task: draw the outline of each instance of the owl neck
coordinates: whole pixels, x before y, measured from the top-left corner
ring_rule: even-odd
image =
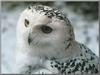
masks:
[[[44,56],[45,57],[46,56],[48,58],[54,58],[54,57],[58,59],[68,58],[76,56],[80,54],[81,52],[80,47],[79,49],[79,44],[75,41],[71,41],[69,45],[68,43],[66,48],[63,48],[63,50],[60,49],[60,45],[59,48],[56,48],[59,49],[58,52],[54,50],[56,49],[51,48],[46,49],[48,48],[45,49],[45,47],[43,50],[35,48],[33,48],[30,52],[29,47],[29,46],[23,42],[22,42],[19,40],[20,41],[18,47],[19,45],[20,50],[19,48],[19,52],[20,52],[25,55],[26,54],[30,53],[29,54],[31,57],[31,54],[33,58],[33,55],[36,56],[40,57],[38,56],[42,57]],[[48,49],[52,49],[52,51],[50,50]],[[65,49],[65,50],[64,51],[64,49]],[[47,52],[47,50],[48,50],[48,51]],[[58,53],[59,53],[59,54],[58,55]]]
[[[80,56],[80,55],[82,52],[79,46],[79,43],[75,41],[71,41],[70,44],[70,46],[66,48],[65,53],[64,51],[65,55],[65,56],[61,58],[58,58],[62,60],[64,59],[65,60],[66,59],[75,57]]]

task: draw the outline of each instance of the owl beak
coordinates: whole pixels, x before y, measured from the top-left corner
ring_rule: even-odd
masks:
[[[30,38],[30,34],[29,33],[28,40],[29,46],[32,41],[31,36]]]

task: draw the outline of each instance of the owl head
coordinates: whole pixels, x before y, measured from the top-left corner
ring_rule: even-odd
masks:
[[[47,51],[52,54],[55,53],[53,52],[57,50],[60,51],[66,49],[67,49],[68,45],[69,47],[70,42],[74,40],[74,36],[73,29],[68,19],[69,18],[66,18],[64,14],[57,9],[42,5],[36,5],[34,6],[30,6],[23,11],[19,19],[17,28],[18,38],[18,39],[24,41],[22,42],[25,42],[23,43],[29,45],[27,46],[31,48],[33,47],[38,49],[38,48],[42,49],[43,47],[43,50],[39,51],[42,53],[43,51]]]

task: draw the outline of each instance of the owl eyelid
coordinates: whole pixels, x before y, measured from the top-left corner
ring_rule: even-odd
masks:
[[[27,19],[24,20],[25,27],[28,27],[29,24],[29,20]]]

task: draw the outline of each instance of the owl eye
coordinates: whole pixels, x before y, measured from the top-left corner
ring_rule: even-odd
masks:
[[[48,34],[52,32],[53,30],[51,27],[43,25],[42,27],[41,25],[41,29],[43,33]]]
[[[29,19],[28,21],[26,18],[24,23],[27,28],[29,24]]]

